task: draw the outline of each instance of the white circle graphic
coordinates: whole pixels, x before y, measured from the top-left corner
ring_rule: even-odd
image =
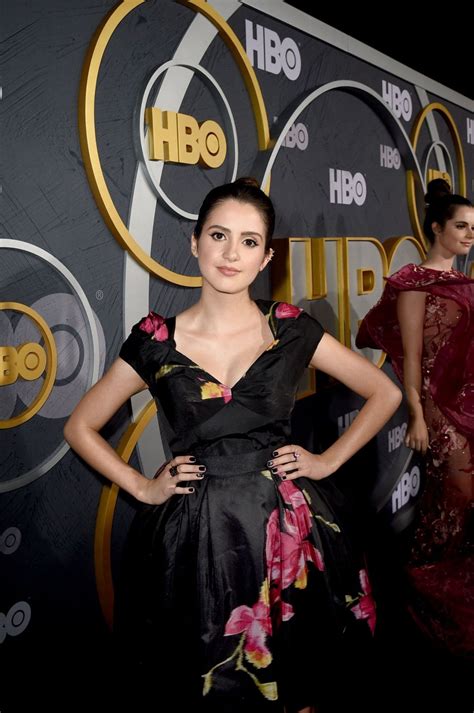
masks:
[[[204,77],[207,82],[218,94],[227,112],[230,131],[233,138],[234,152],[232,173],[230,181],[234,181],[237,175],[238,167],[238,141],[235,121],[228,101],[223,91],[212,75],[199,65],[189,62],[183,62],[175,60],[170,60],[158,68],[152,75],[145,88],[138,116],[138,135],[140,139],[140,150],[142,163],[147,177],[151,185],[166,205],[179,215],[193,221],[197,220],[198,215],[187,211],[175,204],[162,189],[159,178],[154,175],[155,169],[153,164],[162,164],[162,161],[150,161],[147,157],[147,138],[144,128],[144,119],[146,106],[151,91],[158,77],[172,67],[183,67],[193,70]]]
[[[100,347],[99,336],[93,311],[85,293],[79,282],[66,266],[61,263],[56,257],[43,249],[23,241],[8,239],[0,239],[0,248],[22,251],[37,256],[59,272],[61,276],[67,280],[83,311],[88,340],[90,344],[91,356],[89,364],[89,372],[86,387],[90,388],[98,379],[100,367],[100,360],[99,351]],[[69,446],[63,439],[56,449],[40,463],[28,471],[11,480],[0,482],[0,493],[14,490],[29,484],[46,473],[60,461],[69,449]]]

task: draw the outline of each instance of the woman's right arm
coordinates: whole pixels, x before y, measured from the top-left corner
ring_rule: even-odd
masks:
[[[179,486],[182,474],[184,480],[195,480],[198,466],[190,465],[190,459],[185,455],[173,459],[170,464],[181,466],[178,476],[171,478],[167,467],[155,480],[148,479],[122,460],[114,450],[98,432],[131,396],[147,388],[146,384],[130,365],[118,357],[107,373],[91,388],[79,403],[71,415],[64,428],[65,439],[71,446],[91,467],[140,501],[151,504],[159,504],[166,501],[173,494],[186,494],[193,491],[188,487],[184,488]]]
[[[424,417],[422,405],[422,367],[423,339],[426,293],[415,291],[404,291],[399,294],[397,302],[397,312],[401,333],[403,348],[403,368],[404,386],[409,408],[409,421],[405,438],[406,446],[425,453],[429,444],[428,431]]]

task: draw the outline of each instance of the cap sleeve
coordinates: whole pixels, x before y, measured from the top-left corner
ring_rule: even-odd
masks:
[[[299,358],[303,361],[307,367],[325,331],[319,321],[313,317],[307,312],[292,304],[281,302],[272,304],[272,312],[279,323],[279,327],[280,333],[289,329],[289,338],[292,345],[291,349],[297,349]]]
[[[164,318],[151,311],[148,316],[143,318],[133,326],[130,334],[122,345],[118,356],[129,364],[146,383],[150,387],[154,381],[154,376],[163,363],[167,353],[168,328]]]
[[[296,321],[296,325],[303,335],[303,344],[304,362],[306,366],[308,366],[325,332],[324,329],[318,320],[305,311],[302,311]]]

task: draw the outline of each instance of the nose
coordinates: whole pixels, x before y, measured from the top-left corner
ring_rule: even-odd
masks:
[[[238,249],[237,243],[233,243],[235,242],[230,240],[225,243],[225,247],[223,253],[223,257],[230,262],[234,262],[240,260],[240,255]]]

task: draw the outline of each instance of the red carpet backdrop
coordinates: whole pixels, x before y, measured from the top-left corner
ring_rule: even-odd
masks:
[[[4,672],[37,665],[48,649],[52,667],[81,641],[92,651],[112,627],[114,584],[124,540],[135,504],[104,482],[70,451],[62,436],[63,425],[80,398],[112,362],[132,325],[151,308],[167,316],[180,311],[197,299],[200,281],[189,245],[198,206],[210,188],[243,175],[254,175],[273,198],[278,216],[273,267],[255,285],[255,296],[280,298],[306,308],[341,342],[352,347],[358,323],[382,293],[384,276],[425,255],[421,228],[424,188],[432,176],[448,177],[455,191],[472,198],[474,179],[474,102],[277,0],[133,0],[113,1],[17,0],[4,10],[3,96],[1,103],[3,178],[0,245],[0,562],[2,573],[0,600],[0,655]],[[339,476],[348,493],[365,492],[376,520],[398,537],[409,524],[423,475],[419,462],[403,444],[407,410],[403,405],[379,435]],[[294,418],[295,439],[310,448],[322,448],[347,427],[361,405],[360,398],[312,373],[303,381]],[[140,394],[106,427],[106,436],[120,453],[151,477],[167,453],[148,394]],[[366,350],[366,355],[392,375],[382,353]],[[457,267],[472,275],[472,260]]]

